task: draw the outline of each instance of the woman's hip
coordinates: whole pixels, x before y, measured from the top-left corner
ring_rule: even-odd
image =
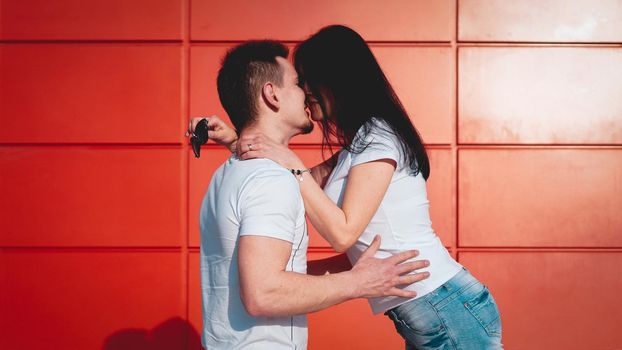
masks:
[[[386,313],[393,321],[398,331],[406,341],[417,349],[501,349],[501,322],[497,304],[488,289],[465,269],[461,271],[444,284],[430,293],[420,298],[413,300],[390,310]]]

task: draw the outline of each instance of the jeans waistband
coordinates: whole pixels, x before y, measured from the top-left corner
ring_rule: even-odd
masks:
[[[477,283],[480,283],[464,266],[459,272],[442,285],[430,293],[421,298],[412,300],[395,308],[386,311],[385,314],[386,315],[403,305],[414,302],[416,303],[421,302],[427,302],[435,306],[443,305],[452,300],[457,296],[459,291],[463,290]]]
[[[461,290],[462,290],[474,284],[479,282],[466,268],[462,268],[457,274],[441,286],[435,290],[424,297],[429,302],[434,305],[439,304],[447,298]]]

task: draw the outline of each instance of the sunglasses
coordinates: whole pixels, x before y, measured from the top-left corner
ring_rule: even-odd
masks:
[[[200,157],[200,151],[201,145],[205,144],[209,140],[208,133],[207,119],[203,119],[197,123],[197,124],[190,140],[195,157],[198,158]]]

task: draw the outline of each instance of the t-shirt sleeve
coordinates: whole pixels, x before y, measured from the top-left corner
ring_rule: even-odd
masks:
[[[298,215],[302,204],[299,186],[292,175],[284,171],[272,171],[266,174],[256,175],[246,183],[239,202],[240,223],[239,236],[265,236],[293,242]]]
[[[359,165],[364,163],[381,159],[393,159],[399,166],[400,162],[400,147],[396,136],[390,131],[378,128],[374,128],[367,136],[361,137],[359,133],[357,136],[357,147],[363,152],[357,153],[352,151],[352,161],[351,166]]]

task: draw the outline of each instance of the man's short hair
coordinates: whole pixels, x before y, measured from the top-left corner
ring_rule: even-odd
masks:
[[[283,73],[275,57],[287,58],[289,51],[287,47],[281,43],[270,40],[262,40],[260,41],[250,41],[239,45],[229,50],[224,57],[218,74],[217,85],[220,100],[231,121],[239,134],[243,128],[251,124],[255,119],[259,110],[257,100],[258,93],[266,82],[270,82],[282,87],[283,79]]]

